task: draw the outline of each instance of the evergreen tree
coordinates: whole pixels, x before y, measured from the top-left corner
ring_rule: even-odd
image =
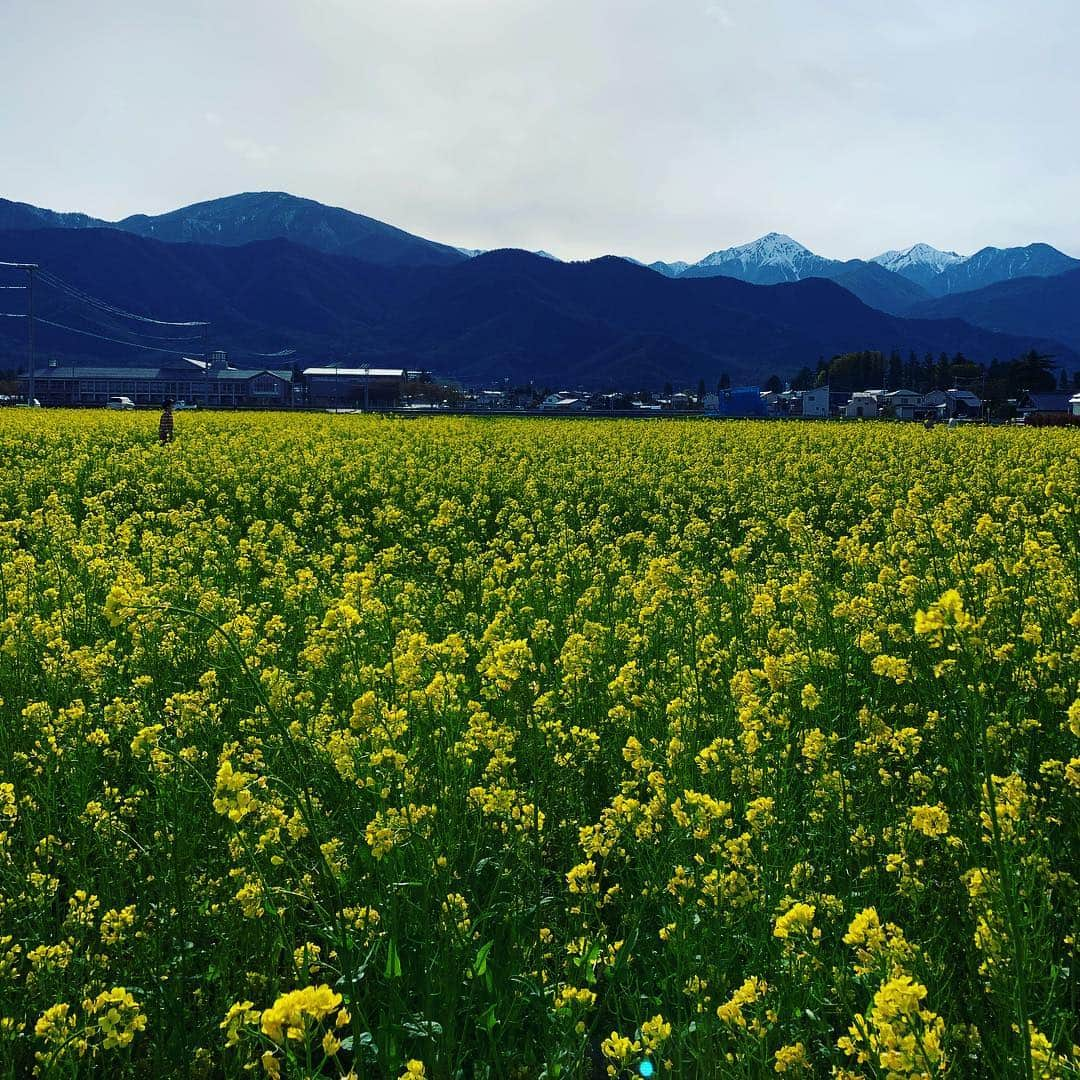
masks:
[[[936,370],[936,366],[932,353],[927,352],[924,357],[922,365],[922,380],[923,392],[927,392],[931,390],[939,388],[935,380]]]
[[[1014,392],[1047,392],[1057,388],[1057,382],[1052,363],[1054,356],[1037,353],[1036,349],[1032,349],[1012,364],[1013,369],[1011,374]]]
[[[903,362],[900,353],[894,349],[890,355],[888,365],[887,388],[891,390],[900,389],[903,382]]]

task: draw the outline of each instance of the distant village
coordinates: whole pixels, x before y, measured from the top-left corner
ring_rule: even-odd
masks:
[[[1066,390],[1023,392],[1005,402],[985,400],[972,390],[954,387],[922,393],[901,387],[839,391],[827,385],[806,389],[772,387],[717,385],[716,390],[676,391],[668,384],[662,393],[539,389],[532,386],[466,388],[453,380],[437,379],[427,372],[396,368],[335,365],[256,369],[232,367],[225,352],[217,350],[208,357],[180,357],[152,368],[52,362],[18,378],[14,393],[4,395],[3,404],[33,403],[48,407],[154,408],[168,398],[183,407],[224,408],[305,408],[341,412],[367,410],[406,412],[534,412],[547,415],[669,416],[674,414],[724,418],[756,418],[984,422],[1014,419],[1029,423],[1080,423],[1080,392]]]

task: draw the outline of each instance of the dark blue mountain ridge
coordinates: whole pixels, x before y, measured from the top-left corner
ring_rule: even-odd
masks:
[[[166,241],[236,245],[281,237],[329,254],[345,254],[383,265],[449,265],[478,253],[434,242],[362,214],[279,191],[242,193],[204,201],[159,215],[135,214],[113,224],[79,213],[66,214],[0,199],[0,228],[115,228]],[[1044,243],[1008,248],[985,247],[970,257],[938,250],[924,243],[885,253],[870,260],[841,260],[821,257],[785,234],[773,232],[740,246],[715,251],[693,264],[653,262],[651,268],[669,277],[726,276],[757,284],[773,284],[816,276],[836,280],[872,307],[897,315],[931,297],[978,289],[998,281],[1030,276],[1052,276],[1080,266],[1080,262]]]
[[[81,213],[65,213],[37,207],[30,204],[12,201],[0,198],[0,230],[55,228],[83,228],[108,227],[109,223]]]
[[[671,279],[616,257],[564,264],[521,251],[499,250],[445,266],[386,266],[326,253],[279,238],[235,246],[162,242],[112,228],[17,230],[0,231],[0,260],[36,261],[72,285],[129,311],[169,319],[209,319],[213,324],[206,344],[237,356],[294,348],[299,363],[352,362],[420,367],[475,382],[506,378],[543,384],[633,387],[714,379],[726,371],[734,381],[757,381],[774,372],[784,375],[837,353],[868,348],[963,353],[975,361],[1016,356],[1032,347],[1050,348],[1071,365],[1077,354],[1041,336],[996,334],[958,320],[904,319],[872,309],[837,284],[819,278],[762,287],[729,278]],[[135,348],[59,330],[49,322],[138,343],[130,323],[84,307],[64,293],[40,288],[38,353],[66,364],[90,357],[137,363],[150,355]],[[0,367],[20,367],[24,357],[25,323],[0,318]],[[200,351],[203,344],[176,343],[175,352]]]
[[[938,281],[930,287],[931,294],[940,296],[977,290],[1001,282],[1028,277],[1052,277],[1080,267],[1080,261],[1065,254],[1046,243],[1034,243],[1023,247],[1002,248],[984,247],[966,259],[945,268]]]
[[[364,215],[282,192],[248,192],[197,203],[159,215],[137,214],[113,223],[79,214],[66,214],[0,199],[0,229],[31,228],[111,228],[169,242],[194,242],[232,246],[281,237],[329,254],[342,254],[385,265],[449,265],[467,258],[455,248],[431,241]]]
[[[909,312],[914,318],[958,318],[993,331],[1022,335],[1037,333],[1060,341],[1080,352],[1080,267],[1052,276],[1033,276],[998,282],[977,290],[955,293],[915,305]]]

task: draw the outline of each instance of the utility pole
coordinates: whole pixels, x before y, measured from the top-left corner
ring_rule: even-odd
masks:
[[[28,381],[28,404],[32,406],[35,400],[34,361],[34,320],[33,297],[33,273],[39,268],[38,264],[0,262],[0,268],[6,269],[25,270],[28,275],[28,308],[27,312],[28,324],[28,360],[29,364]]]
[[[36,403],[35,390],[34,324],[33,291],[34,271],[36,267],[28,266],[28,355],[29,359],[28,404],[32,407]]]

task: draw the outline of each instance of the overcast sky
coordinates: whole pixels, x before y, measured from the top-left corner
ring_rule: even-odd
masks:
[[[437,240],[464,246],[545,248],[567,259],[617,252],[643,259],[690,259],[777,229],[829,257],[866,257],[921,240],[960,252],[1043,240],[1080,256],[1079,0],[395,0],[55,0],[17,5],[7,0],[0,50],[4,103],[0,111],[0,195],[60,210],[78,210],[108,218],[167,209],[242,190],[284,190],[353,209]]]

